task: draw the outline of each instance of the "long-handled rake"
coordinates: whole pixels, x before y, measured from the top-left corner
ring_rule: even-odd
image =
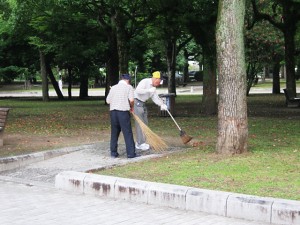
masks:
[[[166,110],[176,125],[180,132],[180,136],[182,140],[183,143],[186,144],[192,140],[192,137],[186,134],[186,132],[181,129],[178,124],[175,120],[174,118],[168,109]]]

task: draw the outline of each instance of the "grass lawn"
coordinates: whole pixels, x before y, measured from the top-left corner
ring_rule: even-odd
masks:
[[[97,172],[100,174],[167,183],[217,190],[263,196],[300,200],[300,114],[300,108],[294,109],[289,109],[284,106],[284,95],[253,95],[248,97],[249,107],[249,152],[241,155],[229,156],[218,155],[214,151],[216,143],[217,125],[217,118],[213,116],[205,116],[198,113],[201,109],[199,105],[199,96],[180,96],[176,98],[177,121],[189,135],[194,136],[199,142],[198,147],[188,148],[183,152],[170,155],[160,158]],[[165,136],[169,134],[175,138],[179,135],[169,118],[156,118],[153,114],[149,125],[155,132]]]
[[[214,152],[217,136],[217,116],[206,116],[201,113],[201,96],[180,96],[176,97],[175,117],[177,122],[189,135],[193,136],[197,144],[193,147],[181,145],[183,151],[170,154],[163,157],[97,172],[101,174],[110,175],[159,182],[190,186],[201,188],[289,199],[300,200],[300,108],[286,108],[284,104],[285,100],[284,95],[266,95],[252,95],[248,96],[249,133],[248,153],[240,155],[230,156],[219,155]],[[57,101],[43,102],[39,100],[19,99],[0,99],[0,106],[11,108],[5,134],[5,140],[24,141],[15,146],[7,144],[1,149],[0,153],[2,157],[70,145],[90,143],[102,140],[109,141],[110,127],[108,109],[100,99],[92,99],[88,101],[73,100],[69,101]],[[149,127],[167,141],[174,140],[180,141],[178,129],[169,117],[159,117],[157,108],[152,102],[149,106]],[[51,145],[42,145],[38,148],[34,148],[36,139]],[[16,134],[20,139],[15,140]],[[176,143],[171,141],[169,145]]]

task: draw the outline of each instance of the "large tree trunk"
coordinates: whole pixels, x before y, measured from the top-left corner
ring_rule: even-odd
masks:
[[[49,101],[49,94],[48,81],[46,69],[46,61],[44,53],[41,50],[39,51],[40,55],[40,64],[41,70],[42,86],[42,95],[43,101]]]
[[[220,0],[219,5],[219,10],[216,35],[217,50],[219,95],[218,114],[218,135],[216,149],[218,153],[227,154],[233,154],[242,153],[247,151],[248,133],[247,110],[246,91],[246,75],[245,64],[244,41],[244,33],[243,33],[245,9],[245,0]]]

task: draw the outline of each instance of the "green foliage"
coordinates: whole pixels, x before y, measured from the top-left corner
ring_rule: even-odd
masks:
[[[13,81],[13,79],[15,79],[18,75],[24,71],[24,70],[21,69],[17,67],[13,66],[8,66],[10,67],[0,68],[0,82],[3,81],[5,83],[9,83]]]
[[[258,23],[250,30],[246,30],[246,39],[245,43],[247,51],[246,56],[248,62],[260,62],[261,66],[265,64],[269,64],[273,62],[275,58],[284,59],[284,45],[283,34],[276,29],[268,23],[264,21],[260,22],[262,23]]]

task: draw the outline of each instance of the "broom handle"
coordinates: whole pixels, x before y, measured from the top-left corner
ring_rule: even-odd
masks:
[[[166,110],[176,125],[181,132],[181,129],[171,114],[168,109]]]

